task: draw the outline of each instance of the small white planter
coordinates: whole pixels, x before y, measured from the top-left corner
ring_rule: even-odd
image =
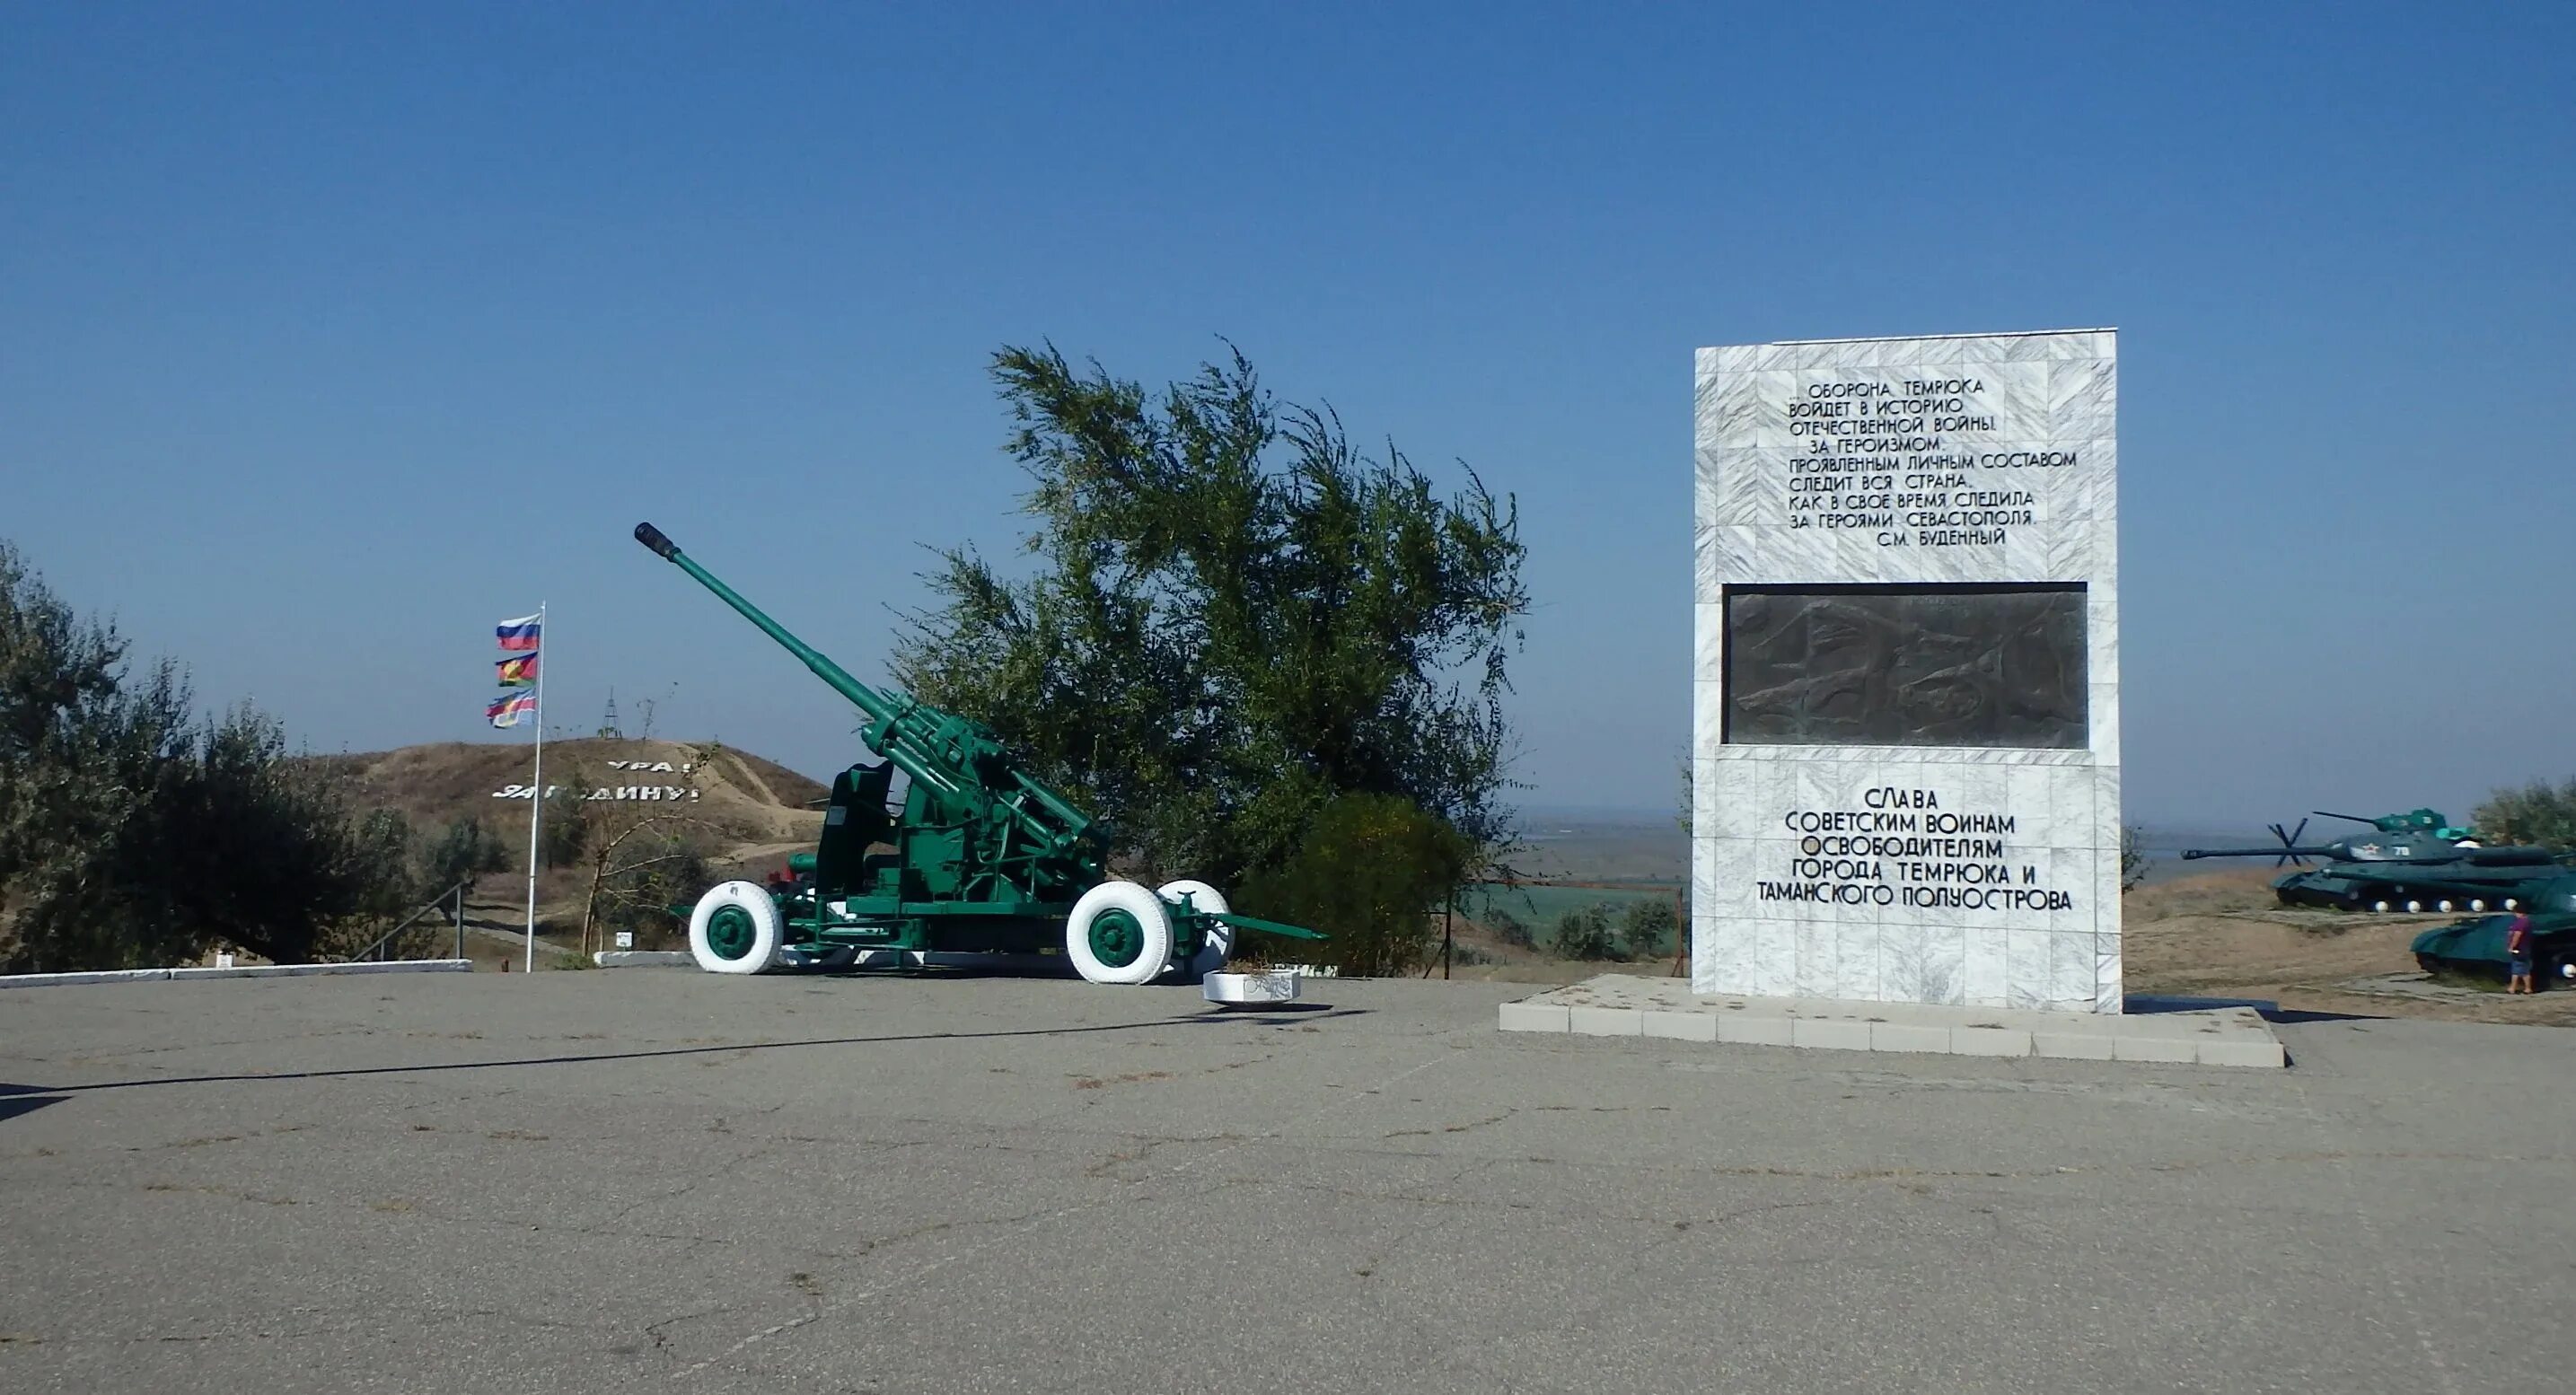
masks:
[[[1299,995],[1299,975],[1292,973],[1247,974],[1222,972],[1211,972],[1203,976],[1203,993],[1208,1002],[1229,1006],[1282,1003],[1295,1000]]]

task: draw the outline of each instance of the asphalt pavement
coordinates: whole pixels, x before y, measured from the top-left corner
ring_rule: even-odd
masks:
[[[2576,1291],[2576,1031],[2369,1019],[2283,1023],[2289,1070],[1935,1057],[1498,1032],[1495,1007],[1528,985],[1311,980],[1303,1012],[1218,1014],[1189,989],[1019,979],[737,978],[643,970],[115,985],[0,993],[0,1391],[37,1392],[1461,1391],[2161,1391],[2514,1392],[2576,1385],[2567,1295]]]

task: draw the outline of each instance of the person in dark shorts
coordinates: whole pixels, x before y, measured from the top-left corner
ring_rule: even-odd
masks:
[[[2508,993],[2532,994],[2533,960],[2531,927],[2528,915],[2517,913],[2508,926],[2506,937],[2509,976]]]

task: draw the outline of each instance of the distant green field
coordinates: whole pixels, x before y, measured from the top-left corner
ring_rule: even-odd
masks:
[[[1545,886],[1508,887],[1496,884],[1479,884],[1461,900],[1459,911],[1472,919],[1485,920],[1497,908],[1533,929],[1548,927],[1569,911],[1606,902],[1620,907],[1637,900],[1671,898],[1673,887],[1644,885],[1618,890]]]

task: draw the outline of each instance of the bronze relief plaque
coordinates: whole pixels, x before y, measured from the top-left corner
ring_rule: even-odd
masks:
[[[2085,587],[2080,584],[1929,584],[1893,585],[1735,586],[1725,592],[1726,695],[1723,739],[1726,743],[2083,749],[2089,745]]]

